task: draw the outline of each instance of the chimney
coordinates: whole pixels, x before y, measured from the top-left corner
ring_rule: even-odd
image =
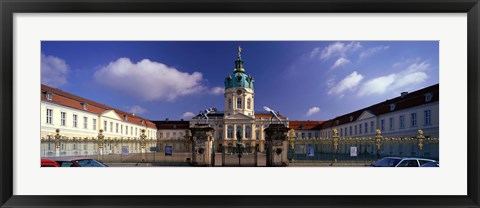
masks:
[[[409,93],[407,92],[402,92],[401,94],[401,98],[403,98]]]

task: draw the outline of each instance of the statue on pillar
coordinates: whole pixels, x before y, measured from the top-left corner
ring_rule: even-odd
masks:
[[[205,110],[200,112],[199,115],[200,113],[200,117],[197,123],[199,123],[201,119],[205,118],[206,120],[206,124],[208,124],[208,119],[209,121],[208,114],[209,114],[217,112],[217,109],[215,108],[207,108],[209,109],[205,109]]]
[[[271,114],[271,118],[270,121],[271,119],[270,123],[272,123],[274,118],[278,120],[281,123],[279,124],[283,124],[283,123],[279,117],[278,116],[279,112],[278,114],[278,110],[277,112],[272,109],[268,108],[270,107],[265,106],[263,107],[264,109],[265,110]]]

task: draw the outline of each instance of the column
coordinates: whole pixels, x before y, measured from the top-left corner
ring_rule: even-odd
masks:
[[[223,125],[224,129],[223,127],[224,131],[224,139],[225,141],[228,137],[227,138],[228,132],[228,125],[226,124]]]
[[[245,140],[245,124],[242,124],[242,140]]]
[[[234,140],[238,139],[236,137],[236,130],[237,132],[236,124],[234,124],[233,127],[233,140]]]

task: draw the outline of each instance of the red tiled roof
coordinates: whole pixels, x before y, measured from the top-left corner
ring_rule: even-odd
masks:
[[[380,115],[401,110],[433,102],[439,101],[439,84],[436,84],[410,93],[409,93],[404,96],[399,96],[395,98],[384,101],[385,102],[378,103],[368,107],[328,120],[321,124],[321,129],[329,128],[352,122],[358,119],[364,111],[368,111],[375,115]],[[431,101],[426,102],[425,97],[426,93],[432,93],[432,97]],[[396,106],[392,112],[390,109],[391,104],[393,104]],[[338,124],[336,123],[338,119]],[[352,121],[349,119],[352,118]]]
[[[166,120],[164,121],[152,121],[156,126],[157,129],[188,129],[189,127],[189,121],[182,121],[184,120],[178,121],[174,121]]]
[[[325,121],[289,121],[289,128],[291,128],[295,130],[318,130],[321,128],[321,124]]]
[[[152,122],[146,119],[118,109],[114,108],[80,97],[46,85],[41,84],[41,100],[47,102],[51,102],[83,111],[86,111],[91,113],[100,115],[102,113],[107,110],[114,110],[121,119],[126,122],[135,124],[139,125],[143,125],[152,128],[156,128],[156,125]],[[52,93],[52,100],[47,100],[45,92],[49,92]],[[86,103],[88,105],[86,110],[83,109],[83,103]],[[128,116],[128,121],[126,121],[126,116]],[[142,124],[142,119],[146,123]]]

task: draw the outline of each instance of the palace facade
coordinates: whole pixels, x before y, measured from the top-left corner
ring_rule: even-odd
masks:
[[[163,151],[164,146],[171,146],[174,151],[185,152],[190,151],[185,144],[185,134],[188,129],[198,124],[206,124],[207,120],[198,115],[187,121],[153,121],[62,91],[42,84],[41,89],[41,122],[42,156],[54,156],[54,148],[51,141],[55,138],[57,128],[62,139],[70,142],[62,143],[60,149],[60,155],[83,155],[100,154],[97,142],[100,129],[105,140],[110,141],[102,150],[104,154],[118,154],[122,153],[121,147],[127,145],[129,153],[141,153],[140,140],[145,129],[146,151]],[[423,130],[423,135],[428,138],[439,138],[439,83],[413,92],[403,92],[399,96],[371,106],[324,121],[292,121],[279,113],[278,117],[283,123],[294,130],[297,139],[307,139],[332,138],[334,128],[338,131],[338,137],[374,137],[378,128],[384,137],[416,137],[419,130]],[[271,113],[263,111],[255,111],[255,96],[254,85],[255,81],[252,75],[247,73],[239,50],[233,71],[224,79],[224,110],[209,114],[208,125],[214,129],[215,146],[216,152],[224,148],[230,149],[236,146],[238,136],[245,147],[257,148],[260,152],[265,150],[265,136],[264,131],[271,122]],[[280,122],[274,119],[275,124]],[[150,149],[157,146],[156,150]]]

